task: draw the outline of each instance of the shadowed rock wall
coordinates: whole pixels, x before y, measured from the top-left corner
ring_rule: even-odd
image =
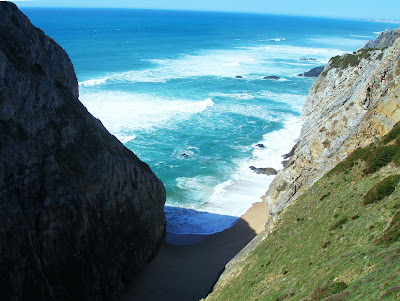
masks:
[[[165,217],[164,213],[165,193],[164,186],[147,165],[141,161],[104,128],[100,121],[94,118],[79,101],[77,79],[71,61],[63,49],[30,22],[12,3],[0,2],[0,300],[114,300],[118,298],[123,281],[127,280],[155,256],[165,233]]]

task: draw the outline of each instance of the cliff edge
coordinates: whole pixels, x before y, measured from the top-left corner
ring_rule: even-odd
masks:
[[[104,128],[100,121],[94,118],[79,101],[77,80],[71,61],[63,49],[36,27],[11,2],[0,2],[0,271],[0,300],[117,300],[123,283],[155,256],[165,233],[165,217],[164,213],[165,193],[164,186],[147,165],[141,161]]]
[[[315,81],[307,98],[302,113],[302,120],[303,124],[299,141],[294,147],[284,169],[280,171],[270,186],[266,198],[273,216],[283,210],[286,206],[300,195],[332,168],[357,148],[365,146],[375,141],[390,131],[395,123],[400,120],[400,39],[392,39],[392,45],[385,49],[361,49],[354,53],[332,58],[321,74]],[[393,36],[386,32],[385,36]]]
[[[376,39],[368,41],[362,48],[363,49],[382,49],[388,47],[392,45],[396,39],[400,37],[400,28],[396,28],[398,29],[391,30],[387,29],[379,34]]]

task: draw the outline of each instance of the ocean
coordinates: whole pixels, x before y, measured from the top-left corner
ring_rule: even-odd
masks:
[[[163,182],[167,192],[166,214],[167,218],[167,232],[171,234],[212,234],[230,227],[266,192],[273,177],[254,173],[249,166],[282,169],[282,155],[289,152],[299,135],[301,127],[300,113],[314,79],[296,76],[312,68],[326,64],[332,56],[354,51],[386,28],[395,29],[396,24],[361,21],[272,15],[206,12],[104,9],[57,9],[21,8],[34,25],[41,28],[64,48],[70,56],[78,77],[81,101],[94,116],[100,119],[107,129],[142,160],[146,162]],[[279,80],[263,79],[268,76],[278,76]]]

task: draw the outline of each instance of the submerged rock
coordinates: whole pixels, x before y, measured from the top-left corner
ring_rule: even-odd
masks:
[[[165,190],[161,182],[146,164],[141,161],[104,128],[100,121],[94,118],[79,101],[77,80],[71,61],[63,49],[30,22],[11,2],[0,2],[0,222],[0,300],[117,300],[121,290],[122,282],[128,280],[155,256],[165,234],[165,217],[163,209],[165,200]]]
[[[277,76],[266,76],[262,79],[266,80],[267,79],[274,80],[278,80],[281,78]]]
[[[321,74],[324,69],[324,66],[320,66],[318,67],[312,68],[312,69],[302,74],[298,74],[298,76],[305,77],[317,77]]]

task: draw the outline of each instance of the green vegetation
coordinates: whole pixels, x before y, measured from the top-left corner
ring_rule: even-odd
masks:
[[[380,142],[355,151],[344,161],[315,184],[280,214],[273,232],[235,268],[233,273],[226,277],[224,287],[219,287],[208,297],[207,301],[240,300],[364,300],[400,300],[400,188],[398,184],[400,180],[400,168],[395,164],[400,152],[399,141],[400,126],[398,123],[389,134],[382,138]]]
[[[347,218],[342,218],[344,219],[341,219],[333,224],[330,228],[330,230],[334,230],[341,229],[343,225],[347,222]]]
[[[335,282],[333,283],[329,283],[323,286],[324,287],[319,287],[312,293],[311,298],[313,300],[321,300],[332,295],[334,295],[341,292],[347,288],[347,285],[343,282]]]
[[[348,172],[356,165],[362,161],[366,163],[366,167],[363,171],[364,174],[373,174],[391,162],[395,162],[398,166],[400,163],[400,123],[397,123],[389,133],[382,138],[380,143],[363,148],[358,149],[348,156],[348,158],[340,163],[327,174],[332,175],[333,173]]]
[[[335,68],[341,70],[351,66],[352,67],[358,66],[361,60],[364,59],[369,59],[371,56],[372,52],[376,50],[377,49],[362,49],[360,50],[352,53],[348,53],[341,56],[338,56],[332,57],[329,63],[329,68],[325,70],[321,75],[326,76],[327,72],[332,69]]]
[[[361,60],[364,59],[369,59],[371,55],[374,50],[370,49],[363,49],[356,52],[355,52],[351,54],[346,54],[342,56],[336,56],[332,58],[331,59],[331,67],[334,68],[344,69],[350,66],[352,67],[357,66],[358,66]]]
[[[400,181],[400,175],[393,175],[388,177],[387,177],[378,183],[369,190],[364,196],[364,205],[375,203],[381,200],[385,197],[390,195],[395,189]]]
[[[356,165],[361,161],[365,161],[372,156],[371,146],[366,148],[361,148],[357,149],[347,157],[348,158],[340,163],[328,173],[328,175],[332,175],[334,173],[348,172]]]
[[[397,211],[393,217],[388,227],[384,232],[382,236],[375,242],[378,244],[389,244],[399,240],[400,236],[400,210],[397,210]]]
[[[385,166],[392,161],[392,160],[398,151],[399,153],[400,149],[399,146],[395,145],[387,145],[389,146],[385,146],[374,148],[370,157],[366,160],[367,166],[364,170],[364,173],[369,174],[375,173],[377,171],[381,168]]]

